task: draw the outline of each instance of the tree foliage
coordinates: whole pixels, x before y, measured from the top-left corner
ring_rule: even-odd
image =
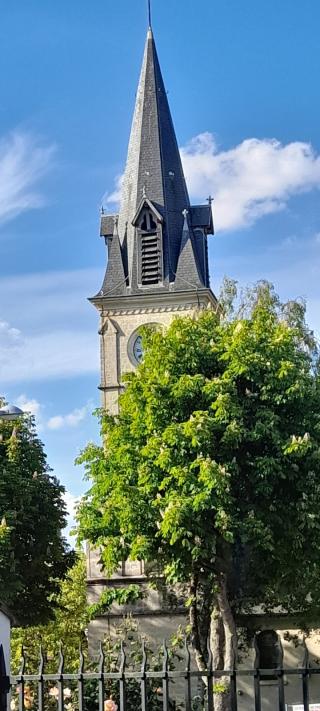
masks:
[[[39,658],[40,646],[43,648],[47,673],[56,673],[58,666],[58,655],[61,644],[64,648],[66,656],[65,663],[66,669],[71,673],[77,672],[79,667],[79,645],[86,647],[86,629],[89,621],[86,588],[86,575],[85,562],[81,554],[78,559],[61,581],[59,590],[53,597],[54,607],[53,619],[45,624],[22,628],[13,628],[11,636],[11,662],[13,669],[17,672],[20,664],[21,650],[23,646],[28,662],[28,670],[33,674],[39,665]]]
[[[193,317],[175,318],[166,332],[143,329],[144,360],[134,373],[128,374],[126,388],[120,399],[120,413],[114,417],[101,413],[103,447],[89,445],[82,456],[90,486],[79,510],[79,535],[101,549],[101,559],[107,574],[111,574],[124,558],[156,561],[167,582],[187,582],[194,644],[198,651],[199,664],[205,656],[199,626],[199,605],[211,614],[214,609],[222,616],[225,642],[234,633],[232,612],[242,606],[263,603],[266,608],[281,604],[288,610],[300,611],[320,604],[320,475],[320,385],[317,345],[305,322],[305,304],[299,300],[282,305],[270,284],[262,282],[238,296],[235,284],[229,281],[221,298],[221,313],[200,312]]]
[[[75,558],[62,535],[62,531],[66,524],[66,510],[63,498],[64,489],[55,477],[51,475],[41,441],[36,434],[33,419],[26,416],[15,423],[0,421],[0,600],[10,607],[15,617],[23,624],[30,624],[48,619],[51,613],[51,597],[59,588],[58,579],[63,577]]]

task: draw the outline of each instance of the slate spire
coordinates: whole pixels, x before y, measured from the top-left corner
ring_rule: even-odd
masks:
[[[103,285],[103,293],[108,296],[114,297],[120,295],[125,295],[126,291],[126,281],[121,247],[118,232],[118,217],[116,214],[113,218],[113,236],[108,238],[108,263]]]
[[[149,26],[146,43],[143,62],[137,94],[128,152],[127,163],[123,183],[121,205],[119,220],[119,236],[124,235],[127,225],[127,238],[129,279],[133,266],[132,262],[134,247],[134,230],[131,223],[144,194],[153,202],[158,210],[163,214],[166,224],[164,239],[164,273],[166,278],[171,278],[176,266],[177,248],[181,238],[182,220],[182,210],[190,205],[178,147],[166,93],[158,59],[152,30]]]
[[[140,293],[142,287],[145,294],[147,286],[150,291],[173,289],[182,245],[182,237],[184,221],[183,211],[188,209],[191,248],[190,255],[194,254],[195,264],[190,266],[192,275],[199,271],[200,286],[208,288],[208,269],[200,267],[207,259],[206,244],[207,234],[213,233],[211,207],[205,205],[195,208],[191,208],[180,155],[152,30],[149,25],[146,41],[129,143],[126,167],[122,184],[120,210],[118,220],[118,232],[121,249],[116,248],[118,275],[121,270],[119,266],[119,257],[121,252],[123,261],[127,293]],[[145,241],[138,222],[139,212],[146,201],[153,207],[157,226],[157,242],[147,243],[147,235]],[[111,217],[102,215],[101,234],[108,240],[111,230]],[[144,284],[141,252],[142,248],[147,258],[151,255],[146,267],[149,271]],[[158,283],[152,276],[157,271],[156,254],[157,248],[159,253]],[[103,294],[108,294],[108,272],[103,287]],[[203,230],[201,240],[194,232]],[[151,26],[151,12],[148,20]],[[185,282],[187,288],[188,280],[187,276]]]
[[[180,251],[175,280],[175,290],[180,290],[199,289],[204,285],[198,265],[198,260],[195,251],[188,216],[188,210],[184,209],[183,214],[184,222],[183,227]]]

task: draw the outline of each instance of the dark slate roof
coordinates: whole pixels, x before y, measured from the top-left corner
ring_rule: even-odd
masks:
[[[152,293],[169,291],[179,273],[179,289],[193,289],[196,285],[209,286],[207,244],[207,234],[213,233],[211,205],[202,205],[191,208],[179,151],[152,31],[149,27],[147,36],[134,113],[128,150],[127,162],[123,180],[117,239],[111,238],[115,215],[101,215],[101,233],[109,242],[109,260],[102,294],[113,296],[122,293],[133,294],[142,293],[138,283],[138,260],[137,237],[134,222],[144,200],[153,205],[161,218],[163,254],[163,281],[161,285],[153,285],[148,288]],[[188,209],[189,237],[182,243],[181,238],[184,223],[183,212]],[[197,234],[196,228],[203,230],[203,234]],[[147,293],[145,286],[142,292]]]
[[[199,227],[204,229],[207,234],[214,234],[212,212],[211,206],[209,203],[208,205],[190,206],[190,212],[191,226],[194,228]]]
[[[193,240],[193,235],[189,225],[187,212],[185,213],[181,244],[180,253],[177,267],[174,290],[180,290],[197,289],[203,287],[203,279],[198,266],[198,262],[196,253],[194,249]]]
[[[200,271],[203,283],[206,287],[210,288],[209,272],[208,263],[208,240],[204,230],[193,230],[193,241],[195,252],[197,256],[197,260],[199,271]]]
[[[108,237],[113,235],[114,227],[114,222],[115,218],[118,218],[118,215],[114,215],[102,214],[101,216],[100,231],[100,236]]]
[[[121,246],[117,230],[117,221],[114,217],[114,233],[112,237],[109,237],[108,250],[108,260],[106,272],[102,288],[103,294],[107,296],[120,296],[126,294],[126,287],[127,283],[125,275]]]
[[[149,200],[148,198],[144,197],[143,197],[139,204],[138,209],[132,221],[132,226],[136,226],[139,217],[144,206],[149,207],[161,224],[163,221],[163,216],[158,210],[154,203]]]
[[[119,234],[121,240],[127,223],[128,264],[129,278],[133,268],[134,235],[133,220],[144,194],[156,205],[160,213],[164,215],[165,224],[164,237],[164,271],[167,282],[173,279],[179,253],[182,227],[183,223],[182,210],[189,207],[189,200],[178,147],[165,89],[152,32],[149,28],[145,49],[129,145],[127,163],[123,184],[121,207],[119,218]]]

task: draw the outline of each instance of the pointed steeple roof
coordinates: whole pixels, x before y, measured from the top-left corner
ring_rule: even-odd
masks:
[[[127,239],[129,280],[131,275],[134,246],[134,229],[131,223],[141,201],[143,194],[146,194],[164,218],[166,225],[164,251],[165,262],[164,267],[165,278],[172,280],[178,257],[183,220],[181,211],[189,206],[189,199],[176,138],[152,30],[148,29],[143,62],[138,89],[129,145],[127,163],[123,183],[121,205],[119,220],[119,234],[121,239],[127,227]]]
[[[113,219],[114,223],[113,236],[108,238],[108,262],[102,289],[105,296],[115,296],[124,295],[126,292],[126,281],[123,262],[122,253],[118,232],[118,216],[114,216]]]
[[[101,295],[107,297],[121,295],[142,295],[167,291],[200,288],[210,288],[208,267],[207,236],[213,233],[211,203],[192,207],[190,203],[174,128],[151,27],[149,27],[147,35],[130,137],[126,167],[122,185],[121,202],[116,235],[113,230],[114,216],[103,214],[101,220],[101,233],[108,245],[108,265]],[[185,229],[183,234],[184,217],[182,213],[188,211],[188,237]],[[177,272],[180,279],[175,283]]]
[[[200,274],[197,257],[194,249],[193,240],[193,235],[190,228],[188,218],[188,211],[184,209],[183,214],[184,221],[182,234],[181,245],[176,274],[175,285],[175,290],[181,290],[198,289],[203,286],[203,280]]]

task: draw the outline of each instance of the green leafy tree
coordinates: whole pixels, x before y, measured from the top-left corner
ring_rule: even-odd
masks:
[[[144,360],[134,373],[128,375],[126,388],[120,399],[120,412],[114,417],[101,412],[103,447],[89,445],[81,457],[86,466],[90,487],[79,510],[79,535],[101,550],[101,561],[108,575],[126,558],[156,562],[167,583],[187,585],[191,636],[198,665],[202,671],[206,662],[205,639],[210,628],[216,666],[230,669],[237,656],[236,611],[256,603],[263,604],[266,610],[280,604],[289,612],[309,612],[320,604],[320,383],[317,345],[305,322],[305,304],[295,301],[282,305],[269,283],[262,282],[238,296],[235,284],[229,281],[220,299],[221,309],[219,316],[210,311],[200,312],[193,318],[176,318],[165,332],[143,330]],[[216,709],[230,707],[226,680],[220,686]]]
[[[59,588],[58,580],[64,576],[74,559],[74,555],[62,535],[62,531],[66,524],[66,510],[63,498],[64,489],[55,477],[51,475],[41,441],[36,436],[33,418],[25,416],[16,423],[0,421],[0,600],[9,606],[17,619],[24,624],[44,621],[50,617],[52,605],[51,597]]]
[[[21,650],[23,646],[25,652],[29,671],[34,674],[39,665],[40,646],[42,647],[45,658],[45,666],[47,673],[56,673],[59,661],[59,650],[61,644],[65,652],[65,667],[68,672],[73,673],[77,672],[79,667],[79,649],[81,645],[86,654],[86,630],[89,619],[89,614],[87,602],[85,561],[83,555],[79,555],[79,558],[60,582],[59,590],[53,596],[54,610],[53,619],[45,624],[27,627],[13,628],[11,638],[11,646],[12,668],[17,672],[20,666]]]

